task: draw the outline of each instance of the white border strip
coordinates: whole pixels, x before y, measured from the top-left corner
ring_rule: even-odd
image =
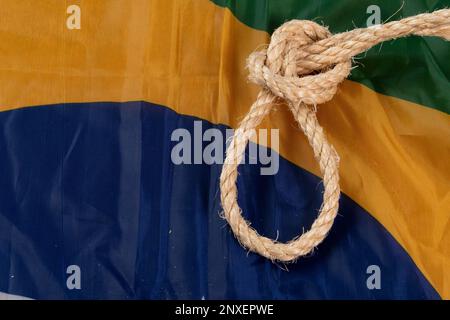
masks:
[[[1,292],[0,293],[0,300],[34,300],[32,299],[27,297],[16,295],[9,294]]]

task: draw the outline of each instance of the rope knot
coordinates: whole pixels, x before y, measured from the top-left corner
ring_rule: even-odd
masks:
[[[277,96],[295,105],[302,103],[313,105],[321,104],[331,100],[337,90],[338,85],[350,74],[351,59],[334,64],[327,61],[321,61],[320,56],[313,52],[320,52],[321,46],[320,41],[327,39],[332,36],[327,28],[311,21],[303,20],[292,20],[280,26],[273,34],[268,48],[252,53],[249,57],[247,62],[250,73],[249,80],[267,89]]]

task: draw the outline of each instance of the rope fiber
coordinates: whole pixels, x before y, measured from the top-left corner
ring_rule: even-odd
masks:
[[[290,262],[310,252],[324,240],[331,228],[338,211],[340,192],[338,167],[339,157],[332,145],[328,142],[325,134],[316,117],[315,106],[331,100],[335,94],[339,84],[350,74],[353,57],[384,41],[412,35],[425,36],[437,36],[450,41],[450,9],[443,9],[430,13],[426,13],[383,24],[332,35],[327,28],[311,21],[301,20],[292,20],[281,25],[273,34],[268,48],[252,53],[248,59],[249,79],[262,88],[255,101],[235,132],[227,151],[220,178],[221,199],[224,217],[242,246],[273,261]],[[243,217],[237,201],[238,192],[236,184],[238,169],[248,142],[255,133],[255,129],[270,112],[274,104],[281,100],[285,101],[313,150],[315,158],[319,164],[324,186],[323,202],[316,219],[308,231],[286,243],[276,241],[258,234]]]

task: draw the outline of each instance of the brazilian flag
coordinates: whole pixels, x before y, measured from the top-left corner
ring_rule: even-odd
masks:
[[[363,0],[359,1],[267,0],[1,0],[0,5],[0,290],[4,296],[13,295],[42,299],[450,299],[450,44],[436,38],[409,37],[386,42],[357,57],[350,78],[342,83],[334,99],[318,108],[318,119],[341,158],[340,172],[342,191],[339,214],[328,238],[311,254],[290,265],[277,264],[242,249],[221,216],[219,184],[221,163],[175,164],[171,159],[173,131],[182,128],[193,134],[199,120],[204,130],[236,128],[260,90],[247,80],[246,57],[267,42],[276,27],[291,19],[309,19],[328,26],[333,33],[401,18],[450,6],[450,0]],[[287,108],[281,106],[264,121],[262,128],[279,128],[279,169],[276,175],[260,175],[260,165],[244,164],[239,167],[239,203],[245,216],[259,233],[284,242],[308,229],[320,209],[323,187],[316,162],[306,140]]]

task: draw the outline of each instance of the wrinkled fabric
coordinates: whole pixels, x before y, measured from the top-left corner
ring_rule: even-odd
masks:
[[[269,40],[269,33],[280,23],[292,18],[320,19],[335,32],[365,25],[368,1],[283,1],[283,5],[269,1],[87,1],[78,1],[81,11],[81,30],[67,29],[67,2],[52,0],[2,1],[0,13],[0,214],[0,292],[40,299],[357,299],[431,299],[450,298],[450,221],[450,161],[449,73],[449,44],[436,39],[406,38],[387,43],[358,58],[350,80],[343,82],[333,100],[318,107],[318,119],[341,157],[340,177],[343,192],[336,224],[327,238],[313,254],[287,266],[275,264],[242,249],[220,215],[218,181],[221,165],[175,165],[171,159],[171,132],[182,127],[193,133],[194,121],[200,120],[204,128],[235,128],[254,100],[258,89],[247,82],[246,57]],[[280,171],[274,176],[260,176],[259,165],[241,165],[238,183],[239,203],[249,221],[261,234],[285,241],[309,228],[322,201],[322,188],[317,165],[305,139],[286,108],[280,104],[261,127],[280,129]],[[447,0],[430,2],[408,1],[397,15],[406,16],[450,5]],[[370,266],[379,266],[381,273],[381,289],[369,289]],[[379,1],[383,20],[395,13],[401,3]],[[71,265],[80,269],[81,288],[70,288]]]

